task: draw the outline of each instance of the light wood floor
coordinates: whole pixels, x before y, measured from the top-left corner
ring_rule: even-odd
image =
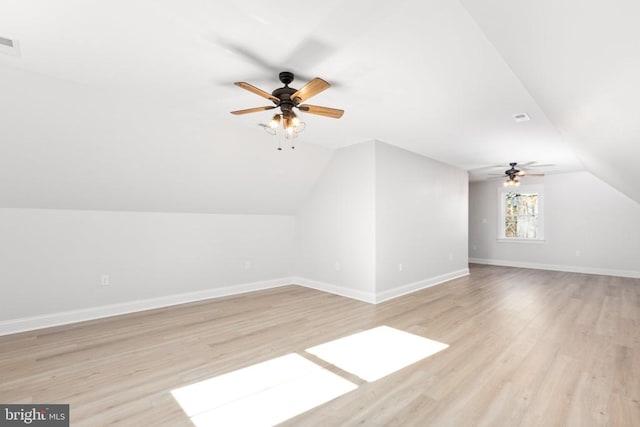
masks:
[[[303,354],[306,348],[373,327],[386,325],[449,344],[446,350],[373,383],[362,382],[356,390],[288,421],[287,425],[340,426],[344,425],[497,426],[640,426],[640,280],[499,267],[472,265],[470,276],[375,306],[295,286],[20,334],[0,337],[0,403],[70,403],[73,426],[129,425],[134,426],[187,426],[191,424],[171,395],[170,390],[292,352]]]

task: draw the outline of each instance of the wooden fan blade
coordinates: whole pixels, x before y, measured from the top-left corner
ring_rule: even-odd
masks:
[[[259,107],[241,110],[233,111],[230,114],[239,115],[251,113],[262,111],[269,110],[276,108],[275,106],[265,106],[263,107]]]
[[[297,107],[302,111],[307,113],[319,115],[334,118],[340,118],[344,114],[344,110],[326,107],[305,104]]]
[[[330,84],[324,80],[317,77],[310,81],[301,88],[291,95],[291,98],[297,106],[297,104],[306,100],[329,88]]]
[[[270,100],[276,103],[280,103],[280,100],[271,94],[252,85],[245,82],[235,82],[234,85],[235,85],[256,94],[262,97]]]
[[[489,166],[472,169],[467,172],[474,173],[479,172],[487,170],[499,170],[503,169],[504,165],[492,165],[494,166]]]
[[[538,168],[546,168],[555,166],[555,164],[551,163],[542,163],[532,162],[528,162],[522,165],[517,165],[525,169]]]
[[[527,173],[526,173],[524,173],[523,176],[544,176],[544,174]]]

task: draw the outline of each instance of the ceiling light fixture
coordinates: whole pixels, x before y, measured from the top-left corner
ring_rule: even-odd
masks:
[[[278,135],[278,129],[282,129],[281,134],[283,134],[285,139],[294,139],[305,129],[306,125],[293,111],[287,111],[286,109],[281,113],[275,114],[267,125],[262,125],[266,132],[272,135]],[[277,150],[283,150],[280,145]],[[294,144],[290,148],[295,149]]]
[[[507,180],[503,183],[505,187],[510,186],[516,186],[516,187],[520,185],[520,183],[516,176],[509,176]]]

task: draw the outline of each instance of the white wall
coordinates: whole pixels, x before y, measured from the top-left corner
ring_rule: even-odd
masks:
[[[503,181],[476,182],[470,184],[469,223],[470,236],[469,245],[470,261],[539,268],[640,277],[640,204],[626,196],[588,172],[569,173],[550,175],[538,180],[527,178],[529,183],[544,183],[544,194],[545,242],[541,244],[498,242],[498,189]]]
[[[328,165],[298,213],[296,224],[296,260],[295,273],[302,278],[316,282],[315,286],[372,302],[375,290],[375,142],[367,142],[336,150]],[[313,286],[313,282],[305,282]]]
[[[466,172],[414,153],[378,141],[363,143],[337,150],[296,220],[296,274],[300,276],[301,283],[373,302],[377,302],[453,278],[467,273],[468,179]],[[403,264],[403,270],[399,272],[398,264]]]
[[[394,290],[425,286],[429,282],[448,275],[458,276],[467,273],[468,263],[468,174],[462,170],[402,149],[380,142],[376,142],[376,290],[380,297],[395,294]]]
[[[294,218],[290,216],[197,214],[19,209],[0,209],[0,282],[2,290],[0,301],[0,321],[159,297],[214,289],[290,276],[291,252],[293,240]],[[111,285],[100,286],[101,274],[109,274]],[[251,262],[250,268],[246,270],[245,261]]]
[[[0,334],[252,290],[292,283],[291,276],[300,284],[371,302],[376,302],[466,274],[467,214],[467,178],[465,172],[413,153],[378,142],[371,141],[336,150],[297,216],[279,215],[241,215],[0,208],[0,282],[4,296],[0,301]],[[102,287],[100,277],[109,274],[110,284]],[[398,271],[398,263],[403,263],[403,272]]]

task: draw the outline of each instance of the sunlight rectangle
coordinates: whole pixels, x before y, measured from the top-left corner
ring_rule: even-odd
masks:
[[[432,340],[386,326],[381,326],[307,349],[306,351],[328,362],[369,382],[379,379],[447,348],[447,344]]]
[[[276,358],[190,385],[172,391],[172,395],[180,404],[187,415],[192,416],[247,396],[306,375],[319,369],[317,365],[296,354],[289,354],[284,356]]]
[[[217,408],[211,410],[191,418],[196,427],[223,426],[273,426],[295,416],[331,400],[357,388],[354,384],[324,369],[320,369],[304,377],[299,378]]]
[[[172,394],[196,427],[212,426],[257,425],[273,425],[327,402],[358,387],[357,386],[297,354],[290,354],[213,378],[173,390]]]

